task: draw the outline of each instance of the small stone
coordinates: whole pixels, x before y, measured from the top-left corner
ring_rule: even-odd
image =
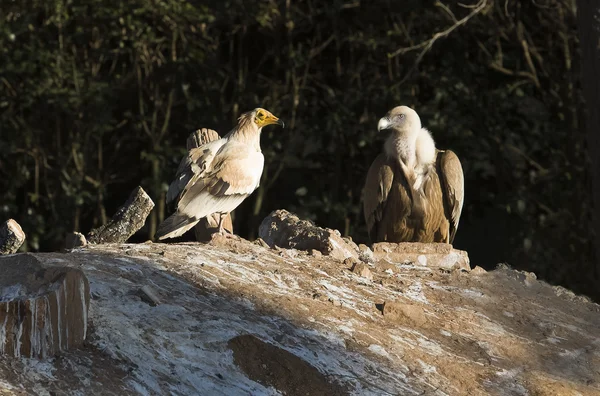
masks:
[[[316,257],[322,257],[322,253],[319,251],[315,249],[311,249],[309,252],[310,255]]]
[[[471,272],[470,273],[474,275],[479,275],[486,274],[487,272],[486,270],[481,267],[477,266],[475,266],[475,268],[471,270]]]
[[[78,232],[73,232],[69,234],[68,234],[65,241],[65,247],[68,251],[69,250],[87,246],[87,241],[84,235]]]
[[[373,252],[368,246],[364,244],[360,244],[359,246],[358,244],[359,258],[360,260],[366,263],[374,263],[375,261],[374,253]]]
[[[16,253],[19,249],[25,240],[26,236],[21,227],[15,220],[10,219],[4,223],[0,226],[0,255],[8,255]]]
[[[386,302],[383,303],[382,312],[384,316],[387,319],[400,323],[412,325],[416,327],[423,327],[428,321],[425,315],[424,309],[421,306],[414,304],[398,302]]]
[[[373,275],[367,265],[361,262],[357,262],[359,263],[356,263],[352,266],[351,271],[356,274],[369,280],[373,280]]]
[[[158,295],[154,289],[147,285],[142,286],[139,291],[140,292],[140,296],[142,300],[148,303],[153,306],[156,306],[160,304],[160,300],[158,296]]]
[[[339,299],[335,298],[329,298],[328,301],[333,304],[333,306],[337,307],[341,307],[342,306],[342,302]]]
[[[352,257],[347,257],[343,262],[344,265],[349,268],[352,269],[355,264],[359,262],[358,260]]]
[[[420,265],[425,266],[427,265],[427,257],[424,255],[420,255],[417,257],[417,261]]]

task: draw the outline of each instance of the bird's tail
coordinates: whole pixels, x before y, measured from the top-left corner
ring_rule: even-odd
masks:
[[[199,220],[180,213],[174,213],[163,221],[159,226],[157,231],[154,237],[160,240],[168,238],[173,238],[178,237],[182,235],[197,224]]]

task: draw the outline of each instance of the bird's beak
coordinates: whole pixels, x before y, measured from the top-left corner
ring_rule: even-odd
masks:
[[[378,131],[389,129],[392,125],[390,121],[387,117],[383,117],[379,120],[378,125]]]
[[[271,114],[269,115],[267,115],[263,122],[263,126],[275,124],[279,125],[283,127],[284,127],[284,122],[277,117]]]

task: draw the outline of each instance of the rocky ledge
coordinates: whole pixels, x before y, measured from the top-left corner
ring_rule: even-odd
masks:
[[[345,395],[591,395],[600,393],[600,307],[561,288],[549,286],[532,275],[504,267],[488,272],[461,264],[462,253],[440,245],[430,252],[428,246],[375,246],[373,253],[361,246],[358,260],[352,254],[343,261],[324,255],[216,236],[209,244],[124,244],[92,245],[69,252],[31,255],[47,266],[59,265],[82,270],[89,281],[91,295],[88,336],[83,346],[47,359],[3,358],[0,362],[0,393],[29,394],[110,394]],[[458,264],[448,264],[452,253]]]

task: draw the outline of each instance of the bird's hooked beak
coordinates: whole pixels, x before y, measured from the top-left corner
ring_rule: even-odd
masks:
[[[259,126],[262,127],[269,125],[273,125],[274,124],[279,125],[284,128],[284,122],[277,117],[270,113],[269,113],[265,115],[265,116],[260,122]]]
[[[386,130],[387,129],[391,128],[392,124],[389,119],[388,117],[383,117],[379,120],[378,125],[378,131]]]

